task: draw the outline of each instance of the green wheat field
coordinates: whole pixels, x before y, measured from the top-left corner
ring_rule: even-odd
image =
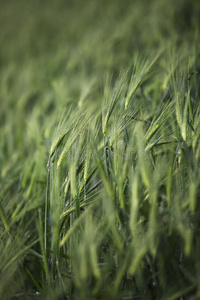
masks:
[[[0,300],[44,299],[49,300],[135,300],[200,300],[200,31],[200,0],[70,0],[0,0]]]

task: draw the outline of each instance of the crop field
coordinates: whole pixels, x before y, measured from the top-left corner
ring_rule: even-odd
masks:
[[[96,300],[193,300],[200,299],[200,31],[200,0],[194,0],[70,0],[0,0],[0,300],[27,300]]]

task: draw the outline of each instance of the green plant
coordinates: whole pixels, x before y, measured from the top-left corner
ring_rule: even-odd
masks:
[[[23,0],[17,1],[1,2],[0,24],[3,29],[0,34],[1,47],[0,52],[0,217],[0,299],[9,299],[187,299],[200,297],[199,248],[200,145],[199,140],[200,135],[199,74],[200,70],[198,33],[200,6],[196,0],[189,7],[186,1],[130,1],[96,1],[87,0],[84,4],[79,0],[69,3],[62,0],[43,2],[38,0],[27,2]],[[180,37],[184,30],[184,40]]]

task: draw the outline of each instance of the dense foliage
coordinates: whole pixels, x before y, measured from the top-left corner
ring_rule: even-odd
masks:
[[[200,130],[200,44],[199,40],[200,16],[200,0],[189,1],[185,0],[170,1],[158,0],[100,0],[52,0],[46,1],[2,0],[0,12],[0,228],[0,299],[153,299],[200,299],[200,293]]]

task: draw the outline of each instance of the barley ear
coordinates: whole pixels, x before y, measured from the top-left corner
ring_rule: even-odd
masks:
[[[69,131],[69,129],[66,130],[62,133],[61,133],[57,139],[52,145],[50,151],[50,158],[52,157],[56,149],[60,144],[65,136]]]
[[[119,78],[115,85],[112,96],[112,99],[107,112],[103,125],[103,131],[102,129],[104,136],[106,133],[107,129],[107,125],[111,115],[114,109],[121,94],[125,83],[127,78],[128,70],[123,72],[122,73]]]

